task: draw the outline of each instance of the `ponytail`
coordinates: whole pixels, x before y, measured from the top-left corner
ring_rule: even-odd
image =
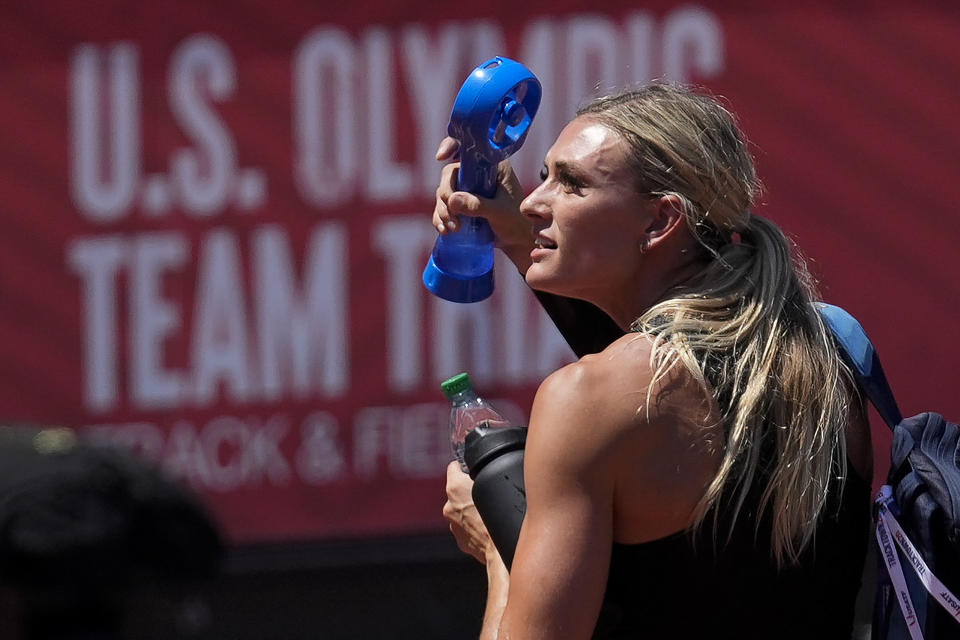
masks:
[[[773,514],[772,548],[777,564],[793,563],[812,538],[832,480],[844,466],[845,450],[844,429],[848,415],[848,374],[815,307],[816,291],[803,261],[793,257],[790,244],[780,229],[767,219],[754,215],[739,233],[740,241],[721,246],[708,266],[684,288],[645,312],[631,328],[654,337],[652,360],[656,380],[679,362],[706,388],[711,387],[721,409],[726,436],[722,461],[694,514],[698,527],[722,497],[732,505],[731,530],[754,482],[762,474],[766,480],[758,507]],[[761,450],[766,457],[761,470]]]

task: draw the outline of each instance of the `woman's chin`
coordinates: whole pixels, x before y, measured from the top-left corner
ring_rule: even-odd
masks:
[[[525,280],[530,288],[539,291],[561,295],[565,295],[562,281],[553,274],[551,270],[541,263],[534,262],[528,269],[525,275]]]

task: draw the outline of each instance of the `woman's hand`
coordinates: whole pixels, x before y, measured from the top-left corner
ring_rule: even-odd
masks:
[[[491,553],[499,557],[486,528],[473,502],[472,493],[473,481],[461,469],[457,460],[448,464],[446,485],[447,501],[443,508],[443,515],[450,524],[450,529],[454,536],[460,549],[485,564],[490,560]]]
[[[443,515],[450,523],[450,529],[454,536],[460,549],[487,566],[488,592],[480,640],[495,640],[498,636],[498,628],[507,600],[509,588],[509,574],[474,504],[472,497],[473,480],[461,470],[459,463],[455,460],[448,465],[446,489],[448,499],[443,509]]]
[[[457,140],[447,136],[441,143],[436,154],[437,161],[449,162],[442,171],[440,184],[436,192],[436,202],[433,214],[433,225],[441,234],[458,229],[460,215],[479,216],[487,219],[496,237],[497,245],[517,267],[524,274],[531,263],[529,253],[533,247],[534,237],[532,225],[518,210],[524,196],[522,188],[508,161],[502,161],[498,167],[498,183],[496,195],[491,199],[482,198],[470,193],[456,190],[459,146]]]

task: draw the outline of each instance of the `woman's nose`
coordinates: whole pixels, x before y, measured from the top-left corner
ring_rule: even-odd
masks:
[[[529,218],[544,218],[550,215],[550,209],[543,189],[543,185],[540,185],[529,194],[520,204],[520,209],[521,214]]]

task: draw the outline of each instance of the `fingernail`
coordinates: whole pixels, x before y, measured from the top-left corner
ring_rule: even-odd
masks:
[[[453,221],[449,221],[446,223],[446,227],[450,230],[454,230],[457,224]]]

